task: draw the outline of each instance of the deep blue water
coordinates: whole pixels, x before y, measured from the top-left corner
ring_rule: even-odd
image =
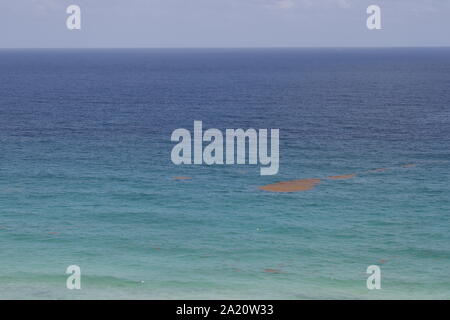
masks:
[[[68,50],[0,50],[0,298],[324,298],[390,299],[395,298],[450,298],[450,49],[310,49]],[[170,159],[172,131],[178,128],[192,129],[194,120],[202,120],[204,128],[280,128],[280,172],[274,176],[259,176],[259,166],[175,166]],[[275,193],[259,190],[259,186],[279,181],[306,178],[323,178],[313,190],[295,193]],[[78,291],[65,289],[67,265],[78,264],[82,271],[82,289]],[[382,268],[382,290],[366,289],[366,267],[375,264]],[[327,176],[357,173],[352,180],[327,180]],[[190,176],[192,180],[176,181],[174,176]],[[385,172],[367,173],[374,168],[388,168]],[[404,164],[416,164],[405,169]]]

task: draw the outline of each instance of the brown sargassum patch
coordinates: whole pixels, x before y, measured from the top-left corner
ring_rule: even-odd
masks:
[[[351,179],[355,177],[357,175],[355,174],[347,174],[345,175],[339,175],[333,176],[329,176],[328,179],[335,180],[340,180]]]
[[[281,270],[277,269],[272,269],[268,268],[270,269],[264,269],[263,272],[267,273],[271,273],[278,274],[282,273]]]
[[[310,190],[320,183],[321,179],[313,178],[311,179],[300,179],[296,180],[284,181],[280,182],[259,187],[259,189],[267,191],[276,192],[292,192],[305,191]]]
[[[379,173],[384,172],[390,169],[384,168],[378,168],[376,169],[372,169],[365,172],[370,173]]]

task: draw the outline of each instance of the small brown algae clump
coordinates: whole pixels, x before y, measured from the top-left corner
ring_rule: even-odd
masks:
[[[282,273],[281,270],[277,269],[264,269],[263,271],[266,273],[271,273],[278,274]]]
[[[384,172],[390,169],[384,168],[378,168],[376,169],[372,169],[367,171],[367,173],[379,173]]]
[[[340,175],[332,176],[327,177],[332,180],[340,180],[351,179],[355,177],[357,175],[355,174],[348,174],[344,175]]]
[[[310,190],[320,183],[320,179],[304,179],[285,181],[280,182],[259,187],[259,189],[267,191],[276,192],[293,192],[306,191]]]

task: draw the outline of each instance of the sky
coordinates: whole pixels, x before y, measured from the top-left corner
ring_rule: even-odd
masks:
[[[0,48],[96,48],[163,47],[259,47],[386,46],[450,46],[450,0],[0,0]],[[69,30],[66,26],[66,7],[74,4],[81,8],[81,30]],[[366,23],[368,15],[365,11],[369,5],[378,5],[381,9],[382,30],[368,30]]]

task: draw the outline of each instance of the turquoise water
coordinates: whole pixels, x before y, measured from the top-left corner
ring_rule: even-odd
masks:
[[[207,49],[203,50],[0,50],[0,298],[46,299],[167,298],[368,299],[450,299],[450,90],[450,49],[286,49],[280,50]],[[178,128],[192,129],[194,120],[202,120],[204,128],[280,128],[280,172],[274,176],[259,176],[259,166],[175,166],[170,159],[172,131]],[[294,193],[269,193],[257,187],[279,181],[320,177],[322,182],[310,191]],[[66,267],[73,264],[81,266],[82,290],[66,290]],[[382,290],[366,289],[367,267],[374,264],[382,268]],[[328,180],[328,176],[357,173],[352,180]],[[172,179],[179,175],[193,178],[182,182]],[[378,168],[390,169],[382,172],[366,172]]]

